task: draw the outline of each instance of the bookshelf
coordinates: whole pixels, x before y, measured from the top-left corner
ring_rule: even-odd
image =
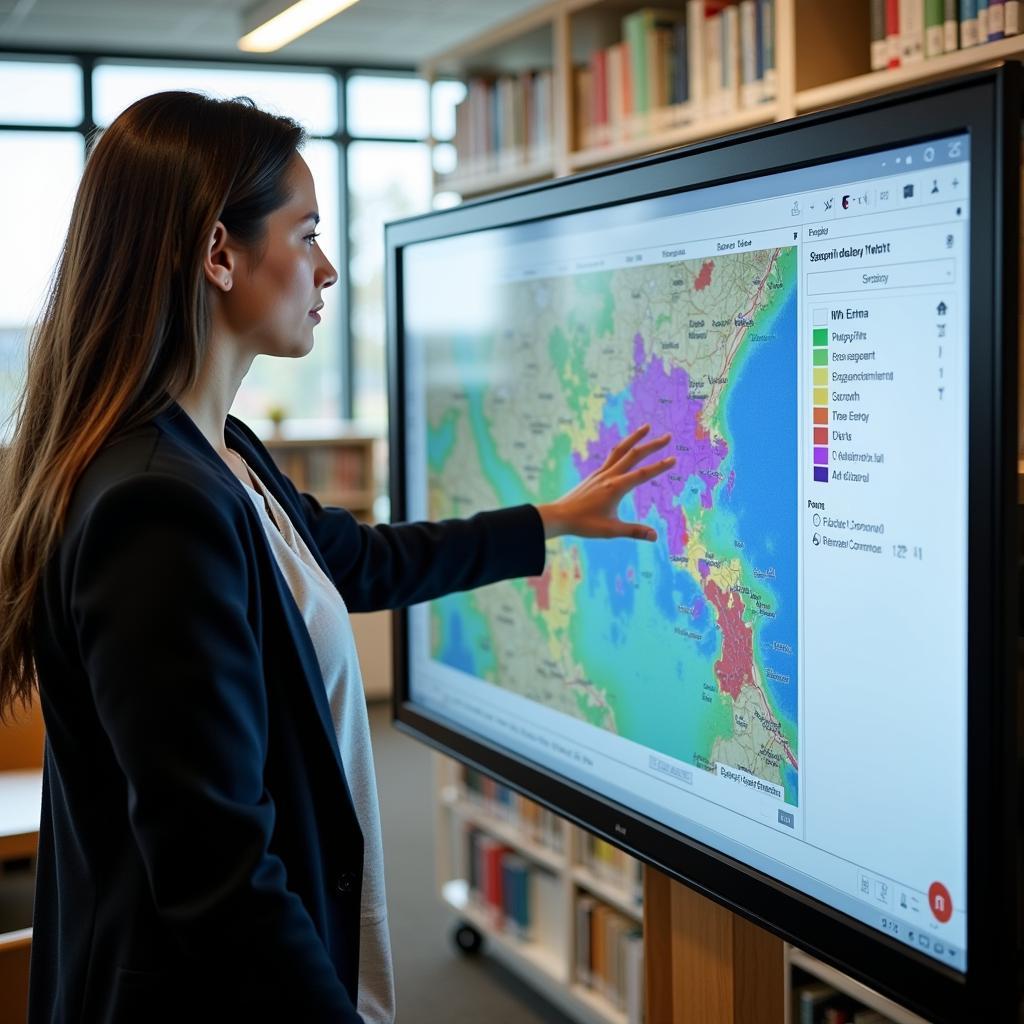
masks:
[[[464,953],[486,948],[579,1024],[633,1024],[641,1019],[643,966],[640,934],[643,924],[642,875],[639,863],[531,802],[440,755],[435,755],[437,788],[437,884],[442,901],[455,913],[453,940]],[[525,903],[516,904],[515,872],[525,873]],[[498,863],[513,873],[503,873],[504,891],[500,896],[493,884]],[[589,949],[595,943],[595,963],[601,966],[588,977]],[[496,910],[501,899],[505,910]]]
[[[279,467],[292,481],[299,490],[313,494],[321,504],[344,507],[365,522],[373,518],[373,507],[377,494],[376,450],[380,442],[378,438],[365,434],[317,438],[271,437],[263,441]]]
[[[444,900],[500,956],[575,1020],[614,1022],[630,1020],[577,978],[571,933],[576,926],[575,905],[582,894],[641,921],[648,946],[658,952],[646,965],[646,1019],[661,1024],[723,1024],[727,1021],[797,1022],[807,986],[828,987],[897,1024],[924,1024],[924,1020],[802,950],[775,938],[649,868],[645,873],[643,905],[628,892],[595,875],[579,858],[585,833],[566,822],[564,852],[533,848],[510,824],[487,814],[466,798],[455,763],[438,756],[438,886]],[[686,13],[687,0],[545,0],[527,13],[422,64],[421,72],[428,81],[452,77],[484,83],[509,75],[549,74],[553,93],[543,133],[551,148],[532,152],[516,137],[499,152],[480,152],[479,127],[471,155],[465,149],[465,111],[456,140],[460,163],[451,175],[435,175],[434,188],[469,199],[634,158],[984,68],[1008,59],[1024,59],[1024,33],[881,70],[872,70],[872,0],[826,3],[821,0],[775,0],[772,32],[774,81],[744,102],[721,105],[692,101],[662,104],[640,114],[621,112],[613,128],[593,132],[593,56],[623,40],[623,19],[651,7]],[[459,839],[467,823],[488,833],[557,877],[571,937],[546,957],[495,927],[471,899]],[[1024,461],[1020,461],[1019,492],[1024,503]],[[754,971],[739,965],[757,962]]]
[[[598,141],[584,129],[587,88],[580,89],[579,75],[590,68],[596,52],[621,41],[623,18],[649,7],[686,14],[687,0],[662,0],[654,5],[638,0],[547,0],[531,10],[477,38],[427,60],[420,68],[427,81],[455,77],[480,84],[511,76],[550,75],[551,98],[543,133],[544,146],[523,146],[515,132],[500,151],[482,152],[477,129],[473,153],[467,152],[462,123],[457,139],[460,165],[449,175],[435,175],[434,189],[471,198],[652,153],[981,68],[1007,59],[1024,57],[1024,33],[878,71],[871,71],[871,0],[824,4],[817,0],[774,0],[773,83],[743,102],[742,93],[731,110],[704,101],[670,104],[624,117]]]

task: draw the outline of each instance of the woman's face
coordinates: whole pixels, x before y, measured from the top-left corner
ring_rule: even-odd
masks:
[[[285,183],[290,195],[288,202],[267,216],[265,240],[255,253],[240,252],[237,264],[230,276],[230,289],[222,294],[222,327],[253,354],[295,357],[306,355],[312,348],[314,328],[319,321],[316,311],[323,305],[322,290],[337,282],[337,273],[316,242],[316,227],[319,217],[312,175],[304,160],[296,154],[286,174]]]

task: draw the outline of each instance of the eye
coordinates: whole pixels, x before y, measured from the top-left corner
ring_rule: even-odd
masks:
[[[316,239],[320,237],[320,232],[316,232],[305,236],[304,235],[304,240],[308,241],[311,249]]]

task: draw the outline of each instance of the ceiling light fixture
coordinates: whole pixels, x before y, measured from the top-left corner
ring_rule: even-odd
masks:
[[[275,14],[268,14],[268,5],[263,5],[254,12],[251,21],[256,27],[239,39],[237,45],[240,50],[251,52],[269,52],[277,50],[353,5],[358,0],[297,0]],[[270,12],[282,6],[278,3],[269,5]]]

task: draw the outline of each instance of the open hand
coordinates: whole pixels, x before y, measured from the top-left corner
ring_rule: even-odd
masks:
[[[537,507],[544,524],[545,538],[569,534],[585,537],[605,538],[624,537],[653,541],[657,539],[656,531],[642,523],[626,523],[618,518],[617,510],[623,497],[635,487],[650,480],[675,464],[674,456],[634,469],[643,459],[664,447],[671,438],[668,434],[644,443],[638,443],[649,433],[650,425],[645,424],[624,439],[612,449],[603,465],[558,501]]]

